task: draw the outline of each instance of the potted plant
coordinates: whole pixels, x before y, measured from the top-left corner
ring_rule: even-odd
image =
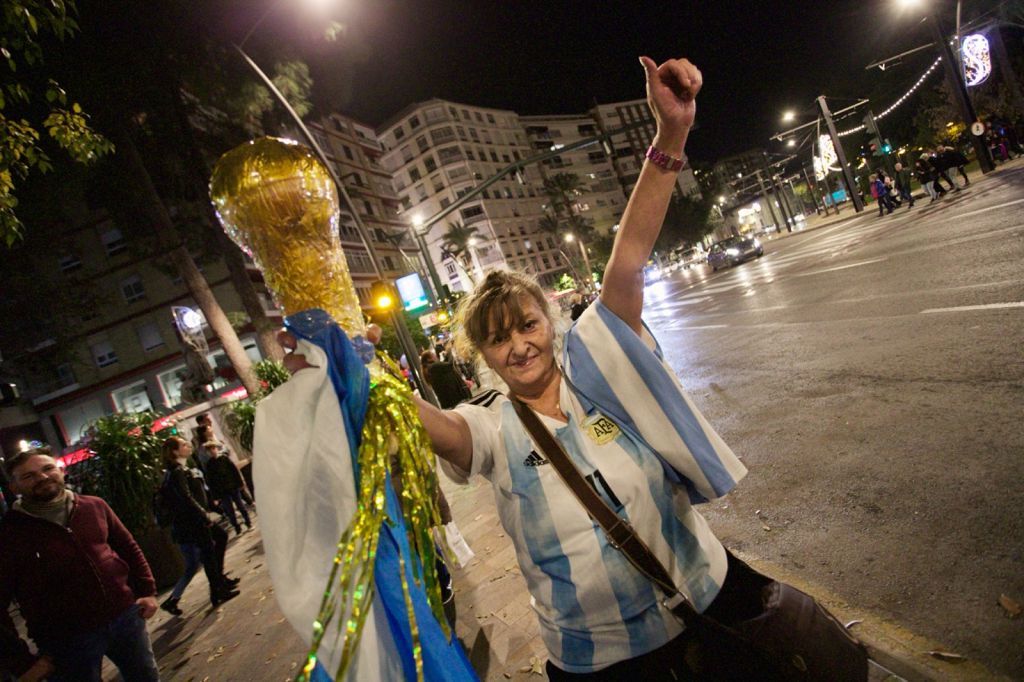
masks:
[[[174,584],[183,571],[183,561],[167,530],[159,527],[155,522],[153,500],[163,472],[161,453],[163,437],[153,434],[152,427],[156,415],[151,412],[137,413],[117,413],[103,417],[92,424],[89,431],[89,448],[93,456],[70,467],[67,473],[69,482],[76,491],[104,499],[134,536],[147,559],[159,588]]]

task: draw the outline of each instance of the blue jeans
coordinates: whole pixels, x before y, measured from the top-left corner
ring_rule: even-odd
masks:
[[[240,487],[233,492],[220,498],[219,499],[223,512],[236,531],[240,531],[240,527],[234,509],[236,506],[241,514],[247,527],[251,527],[251,521],[245,503],[242,498],[242,491]]]
[[[184,571],[181,577],[174,587],[170,596],[176,600],[180,599],[188,585],[202,564],[202,553],[198,545],[192,544],[179,544],[179,549],[185,562]]]
[[[113,662],[126,682],[159,682],[159,674],[145,622],[139,613],[139,605],[133,605],[108,624],[91,632],[51,641],[39,642],[40,651],[52,658],[57,672],[48,679],[52,682],[102,682],[102,662],[105,655]]]

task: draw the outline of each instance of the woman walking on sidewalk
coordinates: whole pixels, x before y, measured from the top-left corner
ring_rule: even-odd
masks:
[[[239,580],[226,577],[223,570],[224,554],[227,542],[227,533],[210,519],[202,478],[186,466],[193,449],[192,444],[180,437],[170,437],[163,443],[163,455],[166,471],[160,490],[161,499],[171,512],[172,538],[177,542],[185,561],[184,573],[174,587],[169,598],[160,605],[163,610],[178,616],[183,613],[177,604],[201,564],[210,584],[210,602],[215,607],[239,594],[236,588]]]

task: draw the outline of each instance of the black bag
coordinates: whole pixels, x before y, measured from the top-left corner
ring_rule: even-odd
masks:
[[[585,480],[562,447],[531,409],[514,396],[509,396],[514,408],[533,439],[570,490],[605,532],[610,544],[618,550],[666,596],[662,604],[672,610],[694,636],[687,639],[684,655],[688,666],[700,680],[751,680],[864,682],[868,677],[868,658],[866,650],[838,621],[806,593],[761,574],[730,554],[727,585],[739,587],[731,592],[750,595],[744,602],[756,604],[759,596],[762,610],[737,622],[725,623],[697,611],[686,597],[678,591],[666,569],[628,523],[614,512]],[[713,614],[715,603],[707,611]]]

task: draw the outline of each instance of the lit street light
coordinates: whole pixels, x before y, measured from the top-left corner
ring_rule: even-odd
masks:
[[[793,139],[788,139],[786,145],[788,147],[793,147],[796,145],[796,141]]]
[[[790,110],[783,113],[782,118],[782,123],[789,123],[796,119],[796,113]]]
[[[321,147],[308,128],[286,98],[269,77],[243,49],[244,44],[271,12],[282,3],[278,0],[269,7],[234,48],[286,111],[312,151],[323,165],[333,181],[339,196],[350,213],[357,232],[367,252],[375,276],[390,287],[391,283],[385,281],[380,257],[371,238],[371,234],[362,219],[343,183]],[[407,359],[414,383],[418,386],[424,399],[436,406],[440,405],[430,386],[425,380],[419,360],[419,353],[399,306],[389,305],[387,309],[398,340]]]
[[[585,276],[586,281],[583,283],[593,291],[593,276],[591,267],[589,262],[589,258],[584,244],[582,239],[580,239],[579,244],[580,250],[583,258],[586,271]],[[566,242],[571,243],[575,240],[575,235],[572,233],[566,233],[564,239]]]

